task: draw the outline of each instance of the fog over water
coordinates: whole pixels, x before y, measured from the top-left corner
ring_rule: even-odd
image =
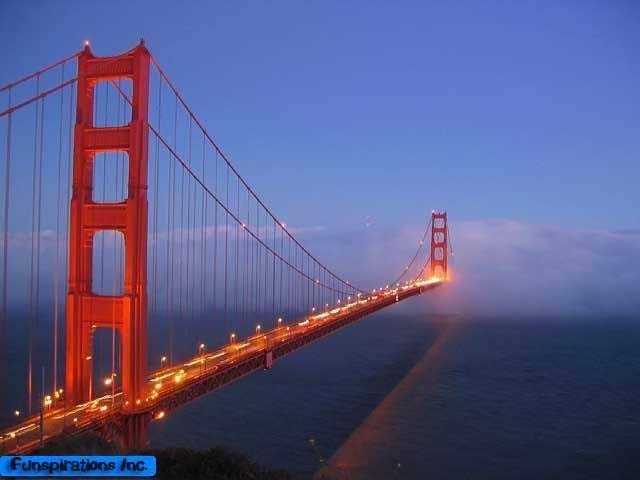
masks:
[[[423,311],[426,305],[431,312],[462,313],[475,316],[515,315],[521,317],[559,316],[598,317],[604,315],[640,318],[640,230],[609,231],[565,228],[551,225],[537,225],[515,220],[501,219],[458,221],[451,212],[450,228],[455,256],[450,261],[453,283],[435,297],[411,307],[413,312]],[[356,230],[340,232],[324,231],[310,238],[310,243],[337,264],[346,266],[354,281],[371,286],[371,279],[383,285],[393,273],[398,272],[413,250],[423,230],[419,227],[398,230],[374,225]]]

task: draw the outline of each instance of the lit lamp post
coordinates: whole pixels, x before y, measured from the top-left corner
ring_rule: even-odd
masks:
[[[105,377],[104,381],[104,385],[111,388],[111,401],[112,405],[114,404],[115,400],[115,384],[114,379],[117,373],[113,372],[107,377]]]
[[[89,388],[89,401],[93,400],[92,399],[93,385],[92,387],[93,381],[93,368],[90,368]],[[85,356],[85,360],[90,362],[92,360],[92,356],[90,355],[86,357]]]
[[[161,364],[161,369],[165,367],[167,361],[167,357],[166,356],[162,356],[160,360]]]
[[[204,355],[206,348],[205,344],[203,343],[202,342],[199,346],[198,351],[200,356],[201,355],[202,356],[201,361],[201,374],[204,367],[205,360]]]
[[[235,344],[236,340],[236,335],[235,333],[231,333],[230,336],[230,344],[232,347],[232,354],[234,349],[235,348],[233,348]],[[238,351],[236,348],[235,350],[236,354]]]
[[[257,324],[255,329],[255,333],[257,338],[258,343],[260,341],[261,325],[259,324]],[[264,336],[263,340],[266,340],[266,336]]]
[[[19,440],[18,439],[19,435],[17,433],[13,433],[13,432],[8,436],[12,439],[15,438],[16,442],[16,448],[17,448],[19,444],[18,445]],[[16,418],[20,417],[21,413],[19,410],[14,410],[14,412],[13,413]],[[3,449],[5,443],[3,439]]]

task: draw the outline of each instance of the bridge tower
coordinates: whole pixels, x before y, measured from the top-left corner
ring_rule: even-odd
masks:
[[[432,212],[431,245],[430,251],[431,277],[437,277],[443,279],[447,279],[448,265],[448,235],[447,212]]]
[[[93,335],[96,328],[117,328],[122,346],[122,388],[127,412],[135,413],[138,398],[142,400],[145,392],[147,295],[147,192],[149,73],[150,55],[142,40],[137,47],[121,55],[110,57],[95,57],[87,44],[78,58],[76,125],[74,130],[73,193],[70,208],[69,265],[66,324],[66,346],[65,395],[67,407],[89,399],[92,367]],[[122,233],[125,247],[124,290],[121,296],[96,295],[92,289],[93,244],[96,233],[105,230],[114,230]],[[128,196],[124,201],[116,203],[97,203],[92,200],[94,176],[94,161],[97,154],[116,151],[128,154]],[[132,108],[130,124],[97,128],[94,124],[94,98],[96,85],[100,82],[116,81],[120,79],[132,80]]]

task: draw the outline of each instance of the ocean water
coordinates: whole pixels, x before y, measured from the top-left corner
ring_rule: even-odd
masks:
[[[151,426],[152,447],[186,446],[196,448],[223,445],[239,451],[268,466],[287,469],[299,478],[366,479],[457,479],[461,478],[524,479],[640,478],[640,323],[613,319],[486,319],[432,316],[396,316],[392,311],[375,314],[282,360],[272,370],[254,374],[190,404]]]

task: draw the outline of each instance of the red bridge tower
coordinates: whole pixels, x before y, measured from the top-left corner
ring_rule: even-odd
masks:
[[[114,325],[120,335],[122,350],[122,391],[126,401],[125,410],[135,412],[138,399],[142,399],[145,393],[147,293],[147,191],[149,70],[150,54],[142,41],[136,48],[122,55],[98,58],[93,56],[88,44],[78,58],[77,101],[77,114],[74,134],[73,193],[70,209],[69,264],[66,327],[66,365],[65,394],[67,405],[74,405],[89,399],[92,367],[93,333],[96,328],[110,328]],[[98,231],[113,230],[123,233],[125,249],[124,290],[121,296],[96,295],[92,290],[92,264],[94,236]],[[92,200],[94,160],[97,154],[116,151],[125,152],[128,156],[128,197],[120,203],[97,203]],[[132,81],[132,111],[130,124],[98,128],[94,126],[94,97],[96,85],[100,82],[109,82],[124,79]]]
[[[448,265],[448,235],[447,212],[434,212],[432,214],[432,229],[430,254],[431,270],[431,278],[436,277],[442,279],[447,279]]]

